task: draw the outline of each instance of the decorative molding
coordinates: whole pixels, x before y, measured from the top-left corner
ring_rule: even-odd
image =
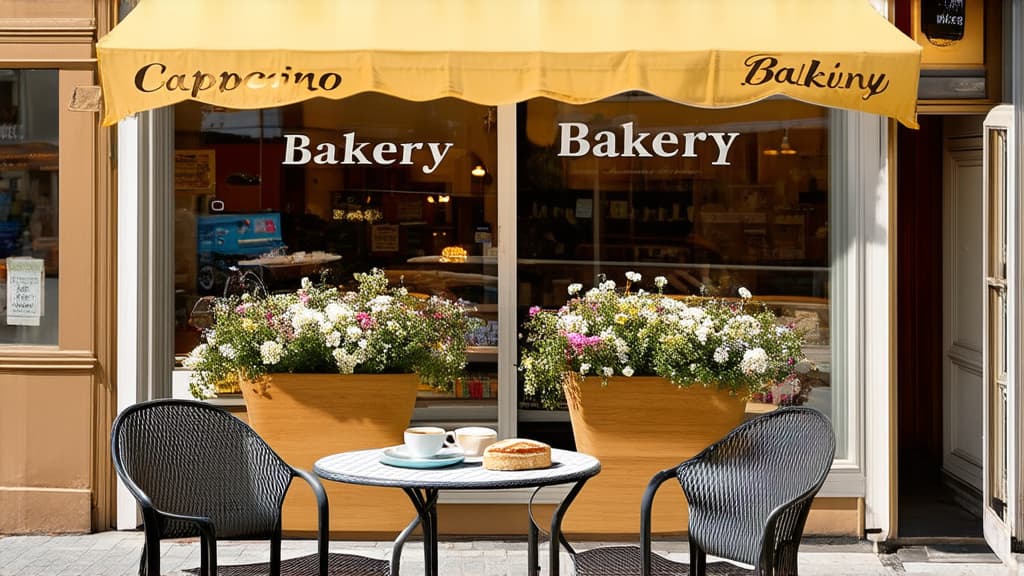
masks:
[[[94,371],[99,365],[99,361],[93,352],[77,351],[64,351],[55,349],[42,352],[16,350],[9,347],[4,347],[0,356],[0,372],[25,371],[40,371],[44,372],[61,371]]]

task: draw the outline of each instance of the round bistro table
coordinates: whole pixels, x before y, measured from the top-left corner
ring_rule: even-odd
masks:
[[[437,498],[440,490],[494,490],[520,488],[535,488],[534,497],[541,487],[564,484],[574,484],[557,506],[550,523],[550,536],[549,575],[559,576],[559,543],[566,544],[560,529],[564,514],[587,480],[597,474],[601,468],[600,462],[594,457],[577,452],[552,448],[552,466],[542,469],[515,471],[493,471],[483,468],[481,463],[461,463],[443,468],[415,469],[388,466],[379,462],[383,448],[339,453],[322,458],[315,463],[314,470],[317,475],[326,480],[358,485],[401,488],[411,500],[418,514],[396,539],[392,557],[392,574],[398,574],[398,563],[403,543],[418,523],[423,525],[425,569],[427,576],[438,576]],[[530,502],[528,541],[529,575],[539,575],[538,546],[539,527],[532,513],[532,496]]]

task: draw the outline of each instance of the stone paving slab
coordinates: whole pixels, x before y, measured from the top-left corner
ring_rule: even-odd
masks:
[[[0,576],[132,576],[136,574],[143,540],[140,531],[60,536],[0,536]],[[886,576],[903,573],[942,576],[1003,576],[1008,573],[1002,565],[988,564],[901,562],[892,554],[890,563],[872,553],[869,543],[850,540],[835,541],[807,539],[801,547],[800,572],[801,576]],[[526,576],[527,554],[525,541],[481,540],[442,541],[439,546],[439,568],[442,576]],[[199,546],[195,539],[164,541],[161,552],[163,576],[182,576],[184,570],[197,567]],[[226,541],[218,544],[218,558],[224,564],[265,562],[270,558],[267,542]],[[372,541],[333,541],[330,546],[332,552],[356,554],[382,559],[390,559],[392,543]],[[401,563],[401,575],[414,576],[423,573],[423,551],[421,541],[410,541],[404,548]],[[282,557],[288,558],[315,553],[316,545],[313,540],[285,540],[282,545]],[[687,562],[688,556],[685,542],[655,542],[655,550],[673,560]],[[570,558],[564,552],[561,557],[562,574],[572,574]],[[580,542],[579,549],[622,544],[610,542]],[[547,544],[541,543],[542,574],[547,572]]]

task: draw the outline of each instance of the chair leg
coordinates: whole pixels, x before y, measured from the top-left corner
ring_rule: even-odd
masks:
[[[209,561],[209,544],[205,536],[201,536],[200,539],[200,576],[211,576]]]
[[[140,575],[144,574],[147,576],[160,576],[160,540],[158,534],[147,530],[145,533],[145,541],[140,562]]]
[[[690,575],[691,576],[706,576],[706,552],[691,538],[689,538]]]
[[[216,539],[211,539],[208,546],[209,568],[208,576],[217,576],[218,568]]]
[[[279,525],[278,528],[273,534],[270,541],[270,576],[280,576],[281,572],[281,551],[282,539]]]

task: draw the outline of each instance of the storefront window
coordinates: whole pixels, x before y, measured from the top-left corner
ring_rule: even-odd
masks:
[[[810,405],[831,415],[830,270],[829,118],[826,109],[790,100],[772,100],[732,109],[701,110],[643,96],[635,98],[622,97],[578,107],[540,99],[519,105],[518,228],[518,318],[524,319],[530,306],[557,307],[566,301],[568,285],[579,282],[589,289],[601,274],[623,285],[626,271],[638,271],[649,284],[657,275],[668,278],[667,294],[736,297],[743,286],[776,311],[782,321],[804,331],[813,369],[800,375],[799,384],[778,386],[760,399],[764,403]],[[519,429],[527,434],[544,435],[548,423],[531,424],[525,415]],[[528,398],[520,397],[520,410],[537,408]]]
[[[378,94],[363,94],[340,101],[315,100],[276,109],[232,111],[192,102],[175,106],[175,230],[176,354],[186,354],[198,341],[204,321],[201,298],[233,291],[238,275],[251,272],[271,292],[296,290],[303,276],[351,287],[354,273],[377,267],[413,292],[461,298],[473,304],[487,324],[471,338],[474,347],[467,379],[455,385],[454,400],[496,403],[497,313],[497,254],[496,134],[494,109],[451,99],[416,104]],[[453,400],[424,393],[423,402]]]
[[[59,123],[57,70],[0,70],[0,292],[0,344],[54,345],[58,344],[58,145]]]

